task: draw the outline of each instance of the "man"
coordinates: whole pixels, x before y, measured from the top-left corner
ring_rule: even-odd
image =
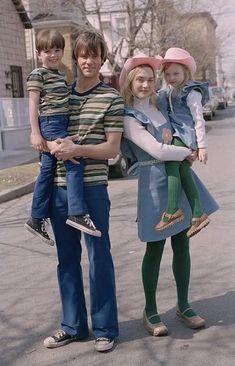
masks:
[[[77,157],[84,157],[84,194],[90,216],[97,228],[102,233],[101,238],[85,235],[85,240],[88,253],[89,262],[91,318],[92,330],[95,337],[95,350],[100,351],[106,351],[112,349],[115,339],[118,335],[118,326],[114,271],[112,257],[110,251],[109,226],[109,216],[110,204],[107,190],[108,176],[108,170],[107,159],[115,157],[119,150],[121,137],[123,129],[123,101],[116,90],[102,83],[99,78],[100,69],[106,58],[107,52],[107,47],[102,37],[92,30],[80,31],[74,44],[73,57],[77,66],[78,78],[72,88],[70,100],[70,134],[79,133],[79,145],[65,139],[57,139],[57,145],[52,151],[58,159],[65,160]],[[51,221],[56,241],[58,256],[58,278],[62,307],[61,330],[54,335],[45,339],[44,345],[49,348],[54,348],[88,337],[87,314],[82,277],[81,260],[81,234],[76,230],[66,225],[67,209],[65,173],[61,164],[58,168],[55,180],[56,185],[52,199],[51,212]]]

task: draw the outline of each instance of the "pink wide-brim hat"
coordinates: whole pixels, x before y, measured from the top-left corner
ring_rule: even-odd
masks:
[[[162,64],[163,66],[168,63],[177,63],[182,64],[188,67],[192,74],[195,74],[196,70],[196,64],[194,58],[190,55],[188,51],[185,50],[180,48],[176,48],[172,47],[167,50],[162,62]]]
[[[151,66],[155,73],[161,66],[162,62],[162,57],[158,55],[155,57],[149,57],[142,53],[139,53],[131,58],[127,59],[124,65],[120,74],[119,80],[119,84],[120,88],[122,88],[129,73],[132,70],[138,66],[142,65],[146,65]]]

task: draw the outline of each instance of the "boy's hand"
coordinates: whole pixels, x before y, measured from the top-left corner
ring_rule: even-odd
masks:
[[[199,161],[204,163],[205,165],[208,159],[208,156],[206,148],[199,148],[198,151],[198,159]]]
[[[79,139],[79,134],[74,134],[76,135],[68,136],[65,138],[72,141],[78,141]]]
[[[34,134],[32,132],[30,137],[32,146],[36,151],[43,151],[47,149],[46,141],[43,138],[40,134]]]

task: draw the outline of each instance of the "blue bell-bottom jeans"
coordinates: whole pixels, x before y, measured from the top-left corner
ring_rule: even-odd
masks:
[[[109,226],[109,221],[110,203],[106,185],[84,186],[84,194],[90,216],[98,230],[103,234],[100,238],[85,234],[85,243],[88,254],[89,264],[90,308],[91,321],[93,334],[96,338],[101,337],[113,338],[118,336],[118,325],[114,270],[113,262],[110,249]],[[68,334],[80,337],[84,337],[88,335],[87,310],[85,300],[81,261],[82,246],[81,241],[81,232],[65,224],[67,214],[67,196],[66,189],[62,187],[54,187],[51,202],[51,221],[56,242],[58,261],[57,273],[61,299],[62,311],[61,327]]]
[[[41,158],[41,168],[35,184],[32,203],[31,217],[41,219],[49,217],[49,203],[52,191],[57,160],[54,156],[47,152],[43,152]],[[79,164],[74,163],[69,160],[65,161],[64,164],[66,171],[68,202],[68,215],[83,215],[87,213],[87,208],[83,198],[84,193],[83,190],[83,160],[79,159]],[[52,141],[58,138],[64,138],[68,136],[67,127],[68,129],[69,118],[65,115],[55,115],[51,116],[39,116],[39,122],[41,133],[44,139],[48,141]]]

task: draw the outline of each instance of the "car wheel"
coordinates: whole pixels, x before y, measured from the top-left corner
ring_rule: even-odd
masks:
[[[115,178],[123,178],[127,176],[128,166],[128,159],[123,156],[122,156],[119,161],[118,164],[114,165],[110,171],[110,177]]]

